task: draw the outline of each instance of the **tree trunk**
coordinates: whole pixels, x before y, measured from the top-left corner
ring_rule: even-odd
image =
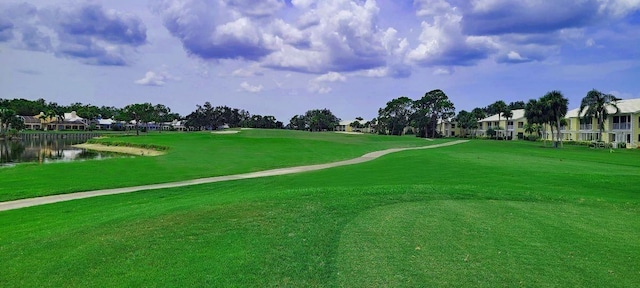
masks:
[[[561,138],[561,128],[560,119],[557,119],[557,129],[556,134],[557,132],[556,140],[557,140],[556,144],[556,148],[560,148],[561,146],[562,141]]]

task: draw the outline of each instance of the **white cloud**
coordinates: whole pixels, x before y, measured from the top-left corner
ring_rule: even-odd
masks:
[[[309,82],[309,86],[308,90],[311,92],[321,94],[326,94],[331,92],[332,88],[327,85],[327,83],[340,82],[345,82],[347,79],[347,77],[337,72],[332,71],[325,74],[317,77],[310,81]]]
[[[151,71],[146,72],[144,77],[138,80],[134,81],[135,84],[149,86],[164,86],[167,81],[174,80],[180,80],[180,78],[173,76],[163,69],[163,70],[157,72]]]
[[[242,82],[240,85],[241,90],[252,93],[257,93],[263,90],[263,86],[261,85],[259,85],[255,86],[251,85],[245,81],[246,82]]]
[[[330,72],[315,78],[316,83],[317,82],[337,82],[335,81],[345,82],[347,78],[343,75],[339,73],[335,72]]]
[[[526,58],[521,56],[518,52],[512,51],[511,51],[507,54],[507,58],[510,60],[517,61],[527,61],[530,60]]]

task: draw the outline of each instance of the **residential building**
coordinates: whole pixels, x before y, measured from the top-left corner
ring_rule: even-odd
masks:
[[[512,116],[507,119],[503,114],[495,114],[478,121],[478,128],[476,131],[476,136],[488,136],[487,131],[490,129],[496,131],[496,137],[506,137],[514,140],[519,139],[523,139],[526,121],[524,114],[524,109],[516,109],[512,111]]]
[[[368,126],[364,127],[365,122],[353,119],[355,120],[344,121],[340,121],[338,125],[335,127],[335,131],[344,132],[354,132],[369,133],[373,133],[373,130]],[[354,127],[350,125],[355,122],[360,123],[359,127]]]
[[[602,141],[612,143],[626,143],[628,147],[636,147],[640,141],[640,98],[635,99],[625,99],[617,102],[618,111],[612,107],[608,107],[607,111],[609,115],[604,122],[604,129],[601,134],[598,123],[597,118],[583,119],[584,113],[578,116],[579,108],[568,111],[566,117],[567,125],[561,128],[563,140],[594,141]]]
[[[437,125],[436,130],[444,137],[454,137],[459,136],[463,133],[462,132],[457,122],[451,119],[439,119]]]
[[[37,116],[19,116],[22,120],[25,126],[26,131],[27,130],[41,130],[43,126],[43,122],[42,121],[39,117],[39,115],[35,115]]]

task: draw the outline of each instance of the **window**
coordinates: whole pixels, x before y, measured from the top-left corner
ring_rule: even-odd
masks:
[[[524,129],[524,122],[518,122],[518,128],[522,129],[523,127]]]
[[[452,130],[453,129],[455,129],[455,125],[453,122],[451,125]]]

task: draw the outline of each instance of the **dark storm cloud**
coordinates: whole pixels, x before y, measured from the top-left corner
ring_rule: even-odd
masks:
[[[146,43],[146,28],[140,19],[134,16],[126,15],[113,11],[107,11],[99,5],[89,4],[70,11],[62,11],[57,15],[60,17],[58,23],[60,33],[77,36],[89,36],[104,40],[112,43],[138,46]]]
[[[479,11],[465,11],[464,17],[462,23],[464,33],[470,35],[498,35],[514,33],[546,33],[568,28],[583,27],[597,20],[599,4],[597,1],[592,1],[559,0],[557,1],[536,1],[532,3],[525,1],[502,1],[501,5],[496,5],[485,10]]]
[[[58,7],[38,8],[30,4],[22,3],[5,6],[0,16],[9,20],[0,20],[0,39],[8,40],[12,38],[15,39],[14,48],[36,51],[50,52],[59,57],[72,58],[87,64],[98,65],[125,65],[129,63],[127,55],[135,48],[146,43],[146,27],[138,17],[112,10],[108,10],[99,5],[86,3],[77,5],[69,9]]]
[[[8,41],[9,40],[13,38],[13,32],[14,24],[9,21],[5,19],[0,18],[0,42]]]

